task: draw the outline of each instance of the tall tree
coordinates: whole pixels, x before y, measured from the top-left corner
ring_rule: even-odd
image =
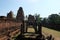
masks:
[[[36,14],[34,15],[37,23],[40,23],[41,21],[41,19],[40,14]]]

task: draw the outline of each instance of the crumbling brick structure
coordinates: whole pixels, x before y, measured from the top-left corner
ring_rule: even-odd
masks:
[[[17,13],[17,14],[16,18],[18,22],[21,21],[25,20],[24,19],[24,14],[23,9],[24,8],[20,7]]]

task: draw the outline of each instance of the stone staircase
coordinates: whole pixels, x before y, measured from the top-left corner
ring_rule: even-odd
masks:
[[[37,37],[39,36],[39,34],[31,33],[26,33],[22,34],[21,36],[21,34],[14,40],[41,40],[41,37]]]

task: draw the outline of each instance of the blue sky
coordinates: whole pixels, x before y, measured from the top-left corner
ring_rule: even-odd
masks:
[[[0,17],[2,15],[6,16],[8,12],[12,10],[15,16],[17,14],[17,10],[18,10],[20,6],[23,7],[24,13],[26,15],[32,14],[32,15],[36,13],[39,14],[40,14],[41,17],[49,17],[47,16],[53,13],[55,14],[56,12],[58,14],[60,11],[60,0],[0,0]]]

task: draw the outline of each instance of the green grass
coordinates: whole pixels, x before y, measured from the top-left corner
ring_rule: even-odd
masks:
[[[54,37],[55,37],[56,40],[60,40],[60,32],[55,30],[43,27],[42,28],[42,33],[44,33],[46,35],[50,35],[50,34]]]

